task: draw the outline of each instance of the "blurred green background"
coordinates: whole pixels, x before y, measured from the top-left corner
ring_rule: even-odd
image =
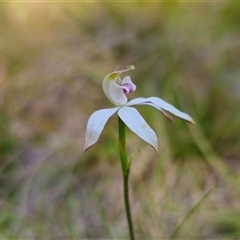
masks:
[[[192,116],[197,124],[192,126],[179,119],[171,123],[152,107],[138,107],[139,111],[158,135],[160,152],[159,154],[131,132],[127,130],[127,142],[129,153],[140,150],[133,161],[130,179],[130,190],[133,220],[137,239],[240,239],[240,100],[240,3],[227,1],[223,2],[157,2],[147,3],[140,2],[18,3],[0,2],[0,195],[0,239],[128,239],[122,192],[122,177],[117,148],[117,116],[110,119],[97,144],[82,156],[87,119],[95,110],[112,106],[102,91],[102,78],[118,65],[135,65],[136,70],[129,73],[138,90],[128,98],[158,96]]]

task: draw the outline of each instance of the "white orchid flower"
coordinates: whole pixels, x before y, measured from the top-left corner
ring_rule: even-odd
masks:
[[[135,66],[127,66],[125,67],[118,67],[106,76],[103,81],[103,88],[104,92],[108,98],[115,106],[114,108],[102,109],[95,112],[91,115],[88,121],[87,126],[85,143],[84,150],[85,152],[87,150],[97,142],[103,130],[106,123],[111,116],[117,112],[118,115],[128,128],[158,151],[158,143],[156,134],[143,118],[138,111],[131,106],[138,105],[148,105],[153,107],[157,109],[166,117],[170,120],[173,121],[172,117],[168,114],[170,113],[186,121],[191,123],[195,123],[191,117],[185,113],[182,112],[163,100],[157,97],[141,98],[137,98],[132,100],[128,102],[126,95],[136,90],[136,86],[132,83],[131,78],[127,76],[121,80],[120,73],[135,69]]]

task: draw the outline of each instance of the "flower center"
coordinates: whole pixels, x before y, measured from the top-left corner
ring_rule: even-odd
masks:
[[[125,83],[121,85],[123,88],[123,92],[125,95],[130,93],[134,92],[136,88],[135,85],[134,85],[130,83]]]

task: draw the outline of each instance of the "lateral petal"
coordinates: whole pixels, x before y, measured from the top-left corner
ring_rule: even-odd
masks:
[[[148,143],[157,151],[158,151],[158,142],[157,137],[155,133],[152,129],[146,122],[140,114],[135,108],[131,107],[128,107],[124,106],[126,107],[121,107],[118,112],[118,115],[130,130],[132,131],[141,138]]]
[[[130,106],[136,105],[140,105],[145,102],[146,102],[146,98],[136,98],[131,100],[125,105]]]
[[[146,103],[142,103],[141,105],[148,105],[153,107],[160,111],[169,121],[174,122],[173,118],[167,113],[169,112],[167,112],[161,108],[157,106],[152,103],[148,102],[144,102]]]
[[[108,120],[119,108],[117,107],[113,108],[107,109],[102,109],[95,112],[91,115],[88,121],[87,126],[86,135],[85,139],[84,152],[90,148],[90,147],[96,143],[99,138],[99,137],[102,132],[105,125]]]
[[[147,98],[138,98],[134,99],[128,102],[127,105],[127,106],[138,105],[148,105],[153,107],[159,110],[168,120],[172,122],[174,121],[172,117],[165,111],[159,107],[150,102],[145,99]]]
[[[148,97],[150,98],[146,98],[146,102],[151,102],[158,107],[178,117],[183,119],[184,120],[189,122],[195,124],[194,120],[187,114],[183,112],[182,112],[170,104],[163,100],[157,97]]]

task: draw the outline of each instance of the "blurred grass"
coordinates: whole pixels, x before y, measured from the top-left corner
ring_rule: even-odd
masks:
[[[136,236],[140,239],[154,239],[168,238],[175,232],[174,239],[232,239],[240,238],[239,214],[240,132],[239,76],[240,36],[239,28],[240,4],[236,2],[183,3],[173,2],[145,3],[141,2],[115,3],[16,3],[0,2],[0,172],[0,238],[13,239],[57,238],[72,239],[128,238],[123,205],[121,172],[117,150],[116,116],[109,121],[97,145],[82,156],[86,122],[91,113],[98,109],[111,106],[101,90],[101,80],[111,69],[119,65],[133,64],[137,69],[130,74],[139,89],[128,98],[158,96],[193,116],[198,125],[191,126],[176,118],[172,125],[155,110],[147,107],[137,107],[141,113],[157,133],[159,139],[160,155],[156,154],[153,150],[129,131],[127,132],[129,153],[142,149],[135,157],[130,178],[131,186],[131,199]],[[213,189],[200,205],[196,205],[205,195],[209,189]]]

